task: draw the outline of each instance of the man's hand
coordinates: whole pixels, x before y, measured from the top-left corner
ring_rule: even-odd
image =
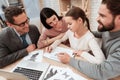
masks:
[[[57,55],[60,61],[65,64],[69,63],[70,59],[70,56],[66,53],[60,53]]]
[[[27,53],[34,51],[36,48],[35,44],[31,44],[25,49],[29,52]]]

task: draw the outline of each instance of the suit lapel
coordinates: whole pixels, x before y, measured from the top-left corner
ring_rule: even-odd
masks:
[[[14,44],[18,46],[16,47],[23,47],[22,42],[20,38],[14,30],[15,29],[11,29],[12,33],[12,36],[10,37],[13,37],[13,41],[16,43]]]

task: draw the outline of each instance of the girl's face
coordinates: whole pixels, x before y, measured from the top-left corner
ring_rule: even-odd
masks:
[[[55,28],[59,20],[58,19],[56,15],[52,15],[51,17],[46,19],[46,23],[50,26],[53,26],[51,27]]]
[[[79,18],[76,20],[75,21],[72,17],[68,16],[63,18],[66,20],[64,21],[68,24],[68,28],[73,32],[78,32],[76,31],[80,30],[80,22]]]

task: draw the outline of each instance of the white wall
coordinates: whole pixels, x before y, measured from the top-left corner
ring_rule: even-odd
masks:
[[[30,19],[30,24],[34,24],[35,25],[39,28],[40,28],[40,6],[39,2],[40,4],[39,0],[23,0],[23,4],[27,15]]]
[[[57,13],[58,14],[60,15],[60,5],[59,0],[44,0],[43,3],[43,7],[49,7],[55,10]]]
[[[97,30],[98,23],[97,23],[96,19],[98,15],[98,10],[101,3],[101,0],[91,0],[90,3],[90,22],[91,30],[95,31],[96,30]]]

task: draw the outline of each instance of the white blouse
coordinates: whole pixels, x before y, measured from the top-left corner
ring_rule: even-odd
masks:
[[[75,50],[84,50],[81,55],[81,56],[91,63],[94,63],[99,64],[105,60],[104,54],[103,53],[101,49],[96,40],[96,39],[93,34],[89,31],[85,32],[87,33],[82,36],[83,37],[78,38],[74,37],[74,33],[69,30],[68,30],[64,36],[62,36],[64,37],[60,39],[55,41],[51,46],[53,49],[62,42],[68,39],[69,39],[70,45],[70,47],[74,49]],[[92,56],[90,53],[87,52],[91,50],[93,54]]]

